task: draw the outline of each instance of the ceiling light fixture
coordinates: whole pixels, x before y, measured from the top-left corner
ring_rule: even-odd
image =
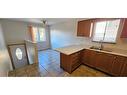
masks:
[[[43,19],[41,21],[44,27],[47,25],[47,21]]]

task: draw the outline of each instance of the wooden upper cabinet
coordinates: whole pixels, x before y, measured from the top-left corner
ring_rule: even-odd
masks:
[[[79,36],[90,37],[91,27],[92,20],[82,20],[84,21],[80,21],[78,22],[77,31],[77,36]]]
[[[124,22],[122,31],[121,36],[121,38],[127,38],[127,19],[125,19]]]

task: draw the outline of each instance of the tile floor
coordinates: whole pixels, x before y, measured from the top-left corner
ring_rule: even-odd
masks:
[[[70,74],[66,72],[62,69],[60,67],[60,54],[58,52],[51,50],[45,50],[43,51],[39,51],[38,55],[39,59],[39,63],[37,65],[36,63],[31,65],[29,65],[25,67],[12,71],[9,72],[9,76],[12,77],[87,77],[85,76],[94,77],[105,77],[109,75],[106,75],[106,74],[99,71],[93,69],[86,66],[82,65]]]

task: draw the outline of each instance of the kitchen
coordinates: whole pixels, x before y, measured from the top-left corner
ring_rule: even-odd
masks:
[[[36,95],[34,94],[58,95],[62,94],[77,95],[116,95],[127,95],[127,90],[126,92],[127,84],[127,19],[127,14],[126,10],[127,2],[126,0],[30,0],[23,0],[19,1],[15,0],[2,0],[0,7],[0,73],[0,84],[1,94],[5,95],[9,95],[13,92],[13,95],[21,94]]]
[[[76,77],[84,77],[88,76],[92,77],[115,76],[127,76],[126,69],[127,71],[126,59],[127,55],[127,51],[126,47],[127,47],[126,41],[127,33],[127,18],[17,18],[9,19],[2,19],[0,20],[3,30],[3,38],[5,38],[5,44],[8,46],[8,50],[11,60],[8,57],[10,68],[6,69],[5,76],[16,77],[21,77],[25,76],[30,77],[30,76],[37,77],[71,77],[69,76]],[[26,55],[20,47],[15,50],[18,51],[13,53],[14,55],[10,55],[11,51],[9,51],[15,48],[10,45],[15,45],[15,43],[20,45],[25,45],[26,51]],[[15,56],[16,61],[14,65],[13,57]],[[27,61],[24,63],[22,58],[26,58]],[[19,67],[16,67],[16,65],[19,64]],[[12,35],[8,35],[9,32]],[[16,34],[18,36],[13,36]]]
[[[77,37],[87,37],[88,39],[92,39],[92,41],[91,42],[81,43],[78,45],[72,45],[65,47],[55,49],[60,52],[60,59],[61,57],[60,65],[64,70],[70,73],[71,73],[82,64],[89,66],[93,68],[104,72],[112,76],[127,76],[126,69],[127,71],[126,62],[127,62],[126,55],[127,55],[126,44],[127,30],[126,26],[127,20],[125,19],[117,19],[111,18],[107,19],[103,18],[101,18],[96,19],[91,19],[78,21],[77,28]],[[100,29],[100,32],[106,31],[107,32],[100,36],[96,34],[96,38],[94,38],[95,32],[97,33],[99,31],[96,29]],[[103,26],[105,23],[106,21],[107,23],[107,27],[106,25],[107,31],[104,26],[104,29],[103,30]],[[116,32],[117,33],[113,33],[115,30]],[[99,41],[102,40],[102,42]],[[105,37],[102,36],[104,35]],[[109,38],[107,37],[110,36]],[[97,25],[98,23],[98,27]],[[100,23],[100,27],[99,25]],[[109,27],[109,31],[108,29]],[[111,34],[112,32],[113,34]],[[111,33],[108,33],[109,32]]]

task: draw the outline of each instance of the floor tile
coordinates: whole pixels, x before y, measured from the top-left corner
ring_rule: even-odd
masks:
[[[48,49],[50,50],[48,50],[40,51],[38,52],[39,62],[40,63],[36,64],[29,65],[23,68],[20,68],[20,69],[9,72],[9,76],[26,77],[24,76],[33,77],[98,77],[98,76],[100,77],[105,76],[103,77],[109,76],[104,73],[97,70],[96,70],[84,65],[79,66],[77,69],[72,72],[72,74],[70,74],[62,69],[61,67],[60,69],[60,54],[57,52],[53,50]]]

